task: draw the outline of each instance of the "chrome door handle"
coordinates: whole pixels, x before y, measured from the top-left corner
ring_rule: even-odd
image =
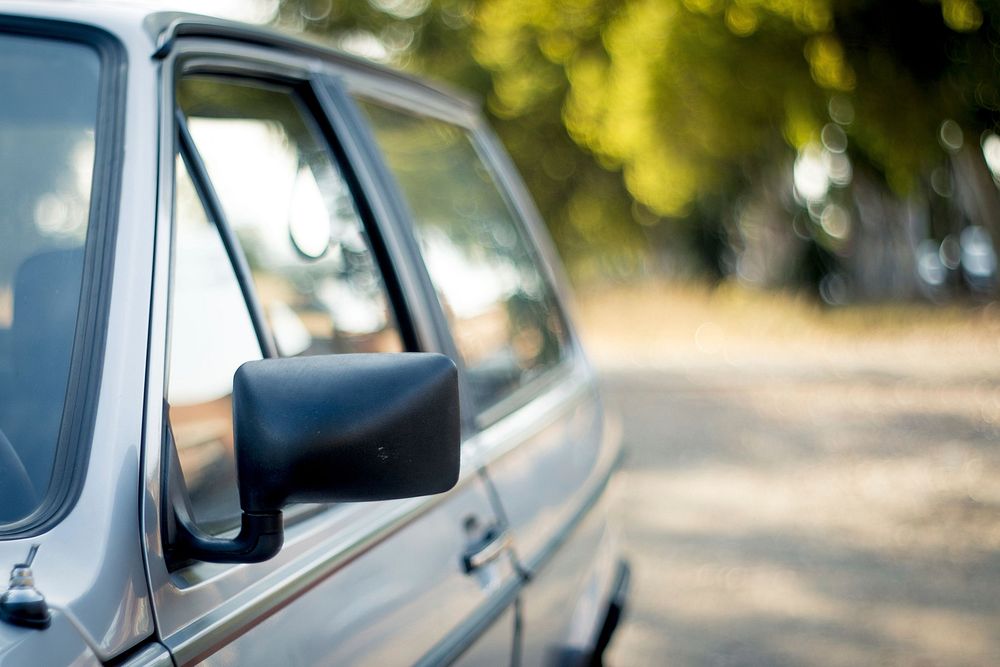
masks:
[[[488,529],[480,541],[468,548],[463,557],[463,565],[467,574],[481,568],[497,559],[510,547],[511,542],[510,533],[500,528],[495,526]]]

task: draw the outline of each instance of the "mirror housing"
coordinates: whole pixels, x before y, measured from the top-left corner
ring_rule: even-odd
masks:
[[[185,507],[174,500],[175,519],[172,561],[195,559],[214,562],[256,562],[269,559],[279,551],[283,540],[281,509],[292,503],[320,503],[389,500],[441,493],[453,487],[459,477],[460,425],[457,368],[445,355],[427,353],[318,355],[314,356],[261,360],[244,363],[234,375],[233,405],[236,461],[242,514],[240,532],[233,538],[210,537],[198,530]]]

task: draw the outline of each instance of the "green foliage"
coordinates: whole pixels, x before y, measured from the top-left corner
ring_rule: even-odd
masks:
[[[647,241],[667,238],[649,225],[688,234],[696,245],[733,220],[739,202],[763,187],[807,145],[818,143],[823,127],[836,120],[846,132],[849,156],[899,197],[910,194],[947,155],[938,138],[943,121],[954,120],[972,140],[1000,119],[1000,6],[993,0],[502,0],[374,0],[329,6],[317,0],[284,0],[280,21],[323,35],[372,36],[386,47],[388,60],[433,77],[442,78],[482,95],[499,133],[525,177],[558,244],[577,273],[625,272],[644,263]],[[329,9],[321,17],[310,14],[313,4]]]
[[[547,35],[544,48],[537,40],[509,32],[509,41],[485,39],[502,15],[489,15],[487,4],[476,0],[389,0],[328,5],[306,0],[283,0],[277,23],[283,28],[309,32],[349,49],[374,38],[386,48],[385,61],[428,77],[445,81],[480,96],[494,127],[523,176],[559,248],[574,274],[588,276],[628,273],[641,266],[647,252],[646,239],[633,213],[633,202],[619,173],[571,138],[563,122],[563,107],[569,88],[564,66],[558,60],[561,36]],[[592,48],[600,50],[600,21],[591,21],[588,36]],[[503,68],[498,65],[512,54],[519,67]],[[525,2],[522,10],[529,12],[534,3]]]

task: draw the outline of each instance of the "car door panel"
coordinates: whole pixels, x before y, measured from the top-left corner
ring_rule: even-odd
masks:
[[[513,624],[490,625],[513,600],[520,583],[508,558],[501,558],[468,575],[463,567],[463,555],[479,536],[469,526],[492,526],[499,523],[476,465],[464,452],[459,482],[453,490],[439,496],[395,501],[306,508],[286,514],[286,542],[278,556],[263,563],[237,565],[194,563],[169,572],[162,543],[161,465],[170,443],[158,448],[165,426],[162,406],[170,271],[169,262],[159,261],[155,272],[146,431],[147,446],[146,475],[148,492],[144,513],[148,567],[159,638],[170,650],[178,665],[206,661],[210,664],[409,664],[428,656],[459,656],[483,634],[481,650],[508,660],[513,643]],[[212,68],[205,62],[223,61],[227,75],[258,71],[278,72],[287,78],[304,77],[296,85],[309,87],[320,64],[281,54],[197,40],[180,40],[163,64],[170,73],[179,54],[198,55],[199,71]],[[367,212],[379,212],[368,167],[346,150],[355,179],[368,201]],[[157,241],[157,258],[169,256],[173,201],[162,198]],[[167,180],[175,167],[172,139],[168,136],[161,141],[161,171]],[[420,301],[414,290],[403,283],[393,305]],[[320,105],[318,122],[329,127],[344,128],[321,114],[331,111]],[[171,99],[173,78],[165,76],[164,98]],[[416,338],[432,352],[436,343],[420,335]],[[398,260],[388,256],[391,246],[378,254],[381,262]],[[173,105],[164,105],[163,117],[173,119]],[[399,319],[406,321],[422,311],[419,306]],[[340,136],[342,149],[356,139]],[[246,290],[252,283],[245,274],[241,283]],[[392,225],[381,217],[370,224]],[[169,179],[162,191],[173,192]]]
[[[512,656],[510,646],[504,644],[516,630],[518,606],[508,605],[481,636],[474,646],[463,653],[452,663],[458,667],[489,667],[509,664],[514,665],[520,664],[516,658]]]
[[[604,410],[595,376],[569,323],[572,355],[546,384],[542,382],[527,405],[493,421],[480,433],[482,455],[503,514],[515,538],[519,561],[532,578],[523,595],[522,655],[526,664],[573,664],[590,649],[607,604],[616,566],[616,541],[607,519],[608,494],[606,488],[623,455],[620,424]],[[494,172],[499,186],[504,190],[536,252],[536,263],[557,297],[558,308],[568,312],[571,299],[555,250],[532,200],[509,157],[491,131],[480,122],[477,134],[484,160]]]
[[[596,631],[595,615],[602,612],[576,608],[586,599],[606,599],[613,563],[605,563],[613,542],[606,520],[605,489],[621,453],[614,423],[605,423],[598,396],[585,370],[570,375],[546,395],[479,434],[476,446],[489,461],[487,471],[513,536],[519,562],[532,578],[522,593],[523,625],[522,651],[525,664],[559,663],[565,653],[586,644],[579,637],[587,626]]]
[[[491,135],[475,116],[444,112],[429,99],[422,106],[389,90],[362,87],[354,94],[370,125],[386,166],[407,207],[422,254],[456,350],[472,415],[473,438],[466,445],[485,469],[500,513],[514,541],[519,563],[530,579],[523,593],[525,611],[531,608],[535,595],[561,628],[571,629],[576,599],[585,599],[593,563],[598,560],[602,538],[575,538],[580,557],[567,560],[556,575],[542,566],[568,538],[600,496],[618,457],[618,442],[606,424],[594,377],[572,332],[559,298],[561,279],[550,263],[551,253],[527,197]],[[571,640],[546,626],[532,627],[530,613],[521,618],[525,661],[532,665]],[[589,527],[590,535],[603,535],[601,519]]]
[[[463,483],[444,498],[331,509],[353,515],[337,526],[321,516],[296,528],[282,554],[274,562],[241,567],[225,580],[215,578],[164,598],[157,608],[177,609],[186,625],[164,640],[180,664],[204,657],[207,664],[274,665],[353,664],[408,665],[440,644],[473,640],[455,635],[466,619],[489,610],[491,596],[502,584],[514,581],[509,562],[496,561],[487,586],[462,572],[460,555],[467,544],[462,522],[471,514],[484,517],[492,512],[477,476],[466,475]],[[484,636],[483,650],[509,657],[511,632]],[[224,599],[222,606],[208,606],[204,617],[192,620],[188,612],[196,598]],[[262,578],[256,571],[270,569]]]

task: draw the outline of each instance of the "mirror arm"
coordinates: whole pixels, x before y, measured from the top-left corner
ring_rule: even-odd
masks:
[[[164,403],[164,422],[165,426],[164,453],[166,463],[162,472],[162,486],[166,495],[162,514],[165,558],[170,571],[189,565],[198,560],[207,562],[244,563],[265,561],[278,553],[283,543],[283,520],[281,511],[265,512],[242,512],[240,529],[237,535],[230,537],[220,537],[210,536],[198,528],[194,520],[191,507],[167,413],[167,407]]]
[[[232,537],[215,537],[207,535],[201,531],[182,512],[178,512],[174,547],[185,557],[208,562],[227,563],[250,563],[268,560],[278,553],[283,543],[283,517],[280,511],[268,513],[252,513],[244,511],[241,516],[241,527],[238,534]]]

